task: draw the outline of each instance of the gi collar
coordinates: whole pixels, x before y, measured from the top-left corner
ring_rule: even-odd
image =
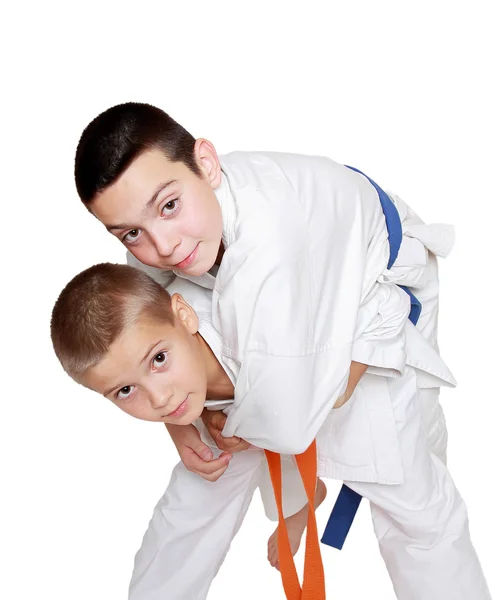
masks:
[[[235,201],[226,172],[224,171],[224,167],[222,164],[221,182],[220,186],[215,190],[215,194],[219,202],[221,208],[223,224],[222,241],[226,249],[234,242],[235,236],[235,225],[237,213]]]

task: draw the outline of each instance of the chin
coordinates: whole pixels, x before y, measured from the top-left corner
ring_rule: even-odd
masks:
[[[193,276],[200,276],[205,274],[212,268],[215,263],[215,260],[212,261],[208,260],[202,260],[197,262],[183,271],[186,274]]]
[[[217,252],[212,252],[208,251],[202,255],[198,255],[196,262],[187,269],[186,271],[189,275],[198,276],[202,275],[208,272],[215,265],[217,258]],[[202,247],[200,245],[200,250]]]
[[[192,424],[199,418],[200,418],[204,408],[204,404],[203,407],[199,410],[195,410],[190,413],[186,414],[185,417],[189,422],[188,424]]]
[[[209,271],[209,268],[193,268],[195,269],[183,271],[186,275],[195,276],[201,276],[205,274]]]
[[[203,409],[198,411],[194,410],[189,411],[184,415],[180,418],[172,422],[172,424],[185,426],[193,424],[201,415]]]

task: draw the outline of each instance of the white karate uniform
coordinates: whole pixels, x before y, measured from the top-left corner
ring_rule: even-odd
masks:
[[[220,351],[207,339],[235,385],[235,401],[228,413],[225,435],[238,435],[263,448],[291,454],[301,452],[318,436],[319,474],[343,480],[371,501],[376,534],[398,598],[430,600],[443,597],[480,600],[490,597],[468,534],[466,509],[441,459],[431,453],[421,413],[421,396],[426,394],[426,432],[434,431],[436,440],[429,440],[435,452],[445,458],[445,427],[435,391],[441,385],[453,385],[455,381],[436,351],[436,265],[428,253],[432,241],[449,232],[441,227],[434,236],[398,198],[394,198],[404,222],[404,239],[397,263],[387,272],[388,248],[385,221],[376,191],[364,177],[326,159],[285,155],[235,153],[222,160],[225,181],[217,193],[223,211],[225,256],[215,281],[211,274],[191,279],[204,288],[213,288],[212,320]],[[213,486],[177,466],[166,494],[160,501],[137,558],[129,599],[205,598],[210,581],[219,567],[264,470],[261,451],[253,450],[234,457],[225,475]],[[412,285],[405,280],[419,269],[420,275],[412,286],[429,308],[420,320],[424,335],[404,319],[403,294],[391,281]],[[203,554],[199,580],[181,580],[182,551],[201,547],[204,538],[217,556]],[[351,359],[372,365],[348,403],[336,410],[331,410],[337,398],[344,392]],[[420,249],[421,264],[413,260]],[[184,503],[184,496],[198,501]],[[213,503],[206,500],[211,490]],[[176,524],[167,521],[172,514]]]

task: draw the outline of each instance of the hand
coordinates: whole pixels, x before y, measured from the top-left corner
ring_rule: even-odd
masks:
[[[227,417],[222,411],[211,411],[204,409],[201,417],[210,435],[218,447],[218,448],[232,453],[246,450],[251,447],[249,443],[237,436],[227,437],[222,437],[222,433]]]
[[[213,482],[220,478],[227,468],[232,456],[230,452],[223,452],[219,457],[215,459],[211,450],[201,439],[200,433],[194,425],[183,426],[167,424],[166,426],[176,447],[182,461],[187,470],[200,476],[208,481]]]
[[[361,378],[368,368],[367,364],[352,361],[351,364],[349,378],[347,383],[347,387],[345,393],[340,397],[337,400],[332,409],[336,409],[344,405],[350,399],[353,394],[357,385]]]
[[[333,409],[336,409],[341,407],[342,406],[350,399],[351,395],[346,392],[346,393],[339,397],[335,403],[333,407]]]

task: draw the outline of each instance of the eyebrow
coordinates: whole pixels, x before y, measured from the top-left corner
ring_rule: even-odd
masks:
[[[160,339],[151,346],[142,359],[140,363],[141,364],[145,361],[155,347],[159,345],[159,344],[164,340]]]
[[[159,344],[164,340],[160,339],[152,345],[150,347],[140,362],[140,365],[145,361],[155,347],[159,345]],[[108,396],[112,391],[118,388],[119,384],[114,384],[109,390],[104,393],[104,396]],[[121,389],[121,387],[126,387],[126,383],[125,386],[120,386],[119,389]]]
[[[170,187],[179,183],[179,180],[171,180],[160,185],[149,200],[148,200],[143,209],[142,212],[143,213],[150,209],[156,201],[159,194],[166,189]],[[132,228],[135,226],[130,224],[122,223],[111,225],[106,225],[106,229],[109,231]]]

